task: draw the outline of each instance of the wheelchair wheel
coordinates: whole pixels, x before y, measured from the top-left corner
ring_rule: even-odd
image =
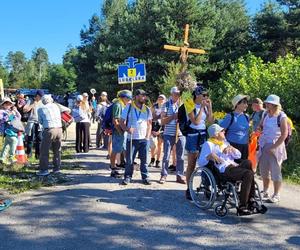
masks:
[[[228,212],[228,208],[226,206],[222,205],[219,205],[215,207],[215,212],[216,216],[221,217],[221,218],[226,216]]]
[[[189,183],[189,188],[191,196],[193,200],[196,205],[197,206],[202,209],[207,209],[211,208],[215,201],[216,197],[217,189],[215,179],[212,173],[208,168],[204,167],[202,168],[196,168],[192,174]]]

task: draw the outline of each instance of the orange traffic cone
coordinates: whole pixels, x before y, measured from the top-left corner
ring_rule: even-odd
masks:
[[[18,132],[18,142],[16,150],[16,159],[18,164],[23,164],[27,163],[27,158],[25,154],[23,139],[22,132]]]

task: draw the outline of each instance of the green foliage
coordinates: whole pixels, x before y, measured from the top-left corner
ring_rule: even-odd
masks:
[[[272,63],[264,63],[262,59],[251,54],[240,59],[234,64],[232,64],[230,70],[227,71],[218,82],[211,84],[212,93],[212,97],[214,101],[215,109],[220,110],[226,110],[231,109],[231,101],[234,96],[240,93],[249,94],[252,98],[259,97],[264,100],[269,94],[276,94],[280,96],[282,105],[284,109],[290,117],[299,121],[300,119],[300,112],[298,108],[300,104],[300,99],[298,98],[300,94],[300,57],[297,57],[290,55],[278,58],[276,62]]]

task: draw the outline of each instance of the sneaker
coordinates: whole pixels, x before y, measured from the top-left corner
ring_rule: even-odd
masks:
[[[280,200],[280,195],[276,194],[274,194],[268,201],[271,203],[278,203]]]
[[[116,164],[116,167],[119,169],[125,169],[125,164],[123,163],[119,164]]]
[[[123,185],[127,185],[130,184],[131,180],[131,178],[129,177],[125,177],[125,178],[122,183]]]
[[[174,165],[170,165],[168,169],[170,169],[168,170],[172,172],[176,171],[176,166]]]
[[[156,160],[155,168],[160,168],[160,164],[159,166],[160,162],[159,160]]]
[[[36,172],[36,175],[39,176],[45,176],[49,175],[49,171],[47,170],[38,170],[40,171]]]
[[[245,207],[241,206],[238,208],[237,209],[237,215],[240,216],[245,216],[250,215],[253,213]]]
[[[262,200],[265,201],[270,200],[270,197],[267,191],[262,191],[261,194]]]
[[[186,181],[184,176],[177,175],[176,178],[176,182],[182,184],[186,184]]]
[[[166,176],[161,176],[160,180],[159,181],[160,184],[164,184],[166,181]]]
[[[142,180],[142,181],[144,185],[151,185],[151,183],[149,179],[147,178],[145,179]]]
[[[188,188],[185,193],[186,199],[192,201],[192,197],[191,196],[190,191]]]
[[[114,178],[121,178],[122,176],[122,175],[118,170],[114,169],[112,169],[111,174],[110,176]]]

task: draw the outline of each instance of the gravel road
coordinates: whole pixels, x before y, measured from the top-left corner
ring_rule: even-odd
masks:
[[[120,185],[120,180],[110,178],[109,165],[105,152],[100,150],[92,150],[87,154],[77,154],[71,161],[78,161],[84,169],[76,170],[66,170],[65,173],[74,178],[73,182],[63,186],[50,187],[13,196],[13,206],[4,212],[0,213],[0,249],[149,249],[286,249],[300,249],[300,187],[285,184],[282,193],[282,201],[278,205],[268,204],[269,212],[264,215],[257,215],[250,217],[236,217],[233,209],[225,219],[216,218],[213,211],[201,211],[193,203],[186,201],[184,194],[185,186],[175,182],[175,175],[170,175],[166,184],[162,185],[158,184],[159,170],[151,168],[151,178],[154,183],[150,186],[144,186],[140,181],[140,173],[136,170],[133,183],[127,186]],[[69,138],[74,139],[74,127],[70,127]],[[95,134],[95,124],[91,129]]]

